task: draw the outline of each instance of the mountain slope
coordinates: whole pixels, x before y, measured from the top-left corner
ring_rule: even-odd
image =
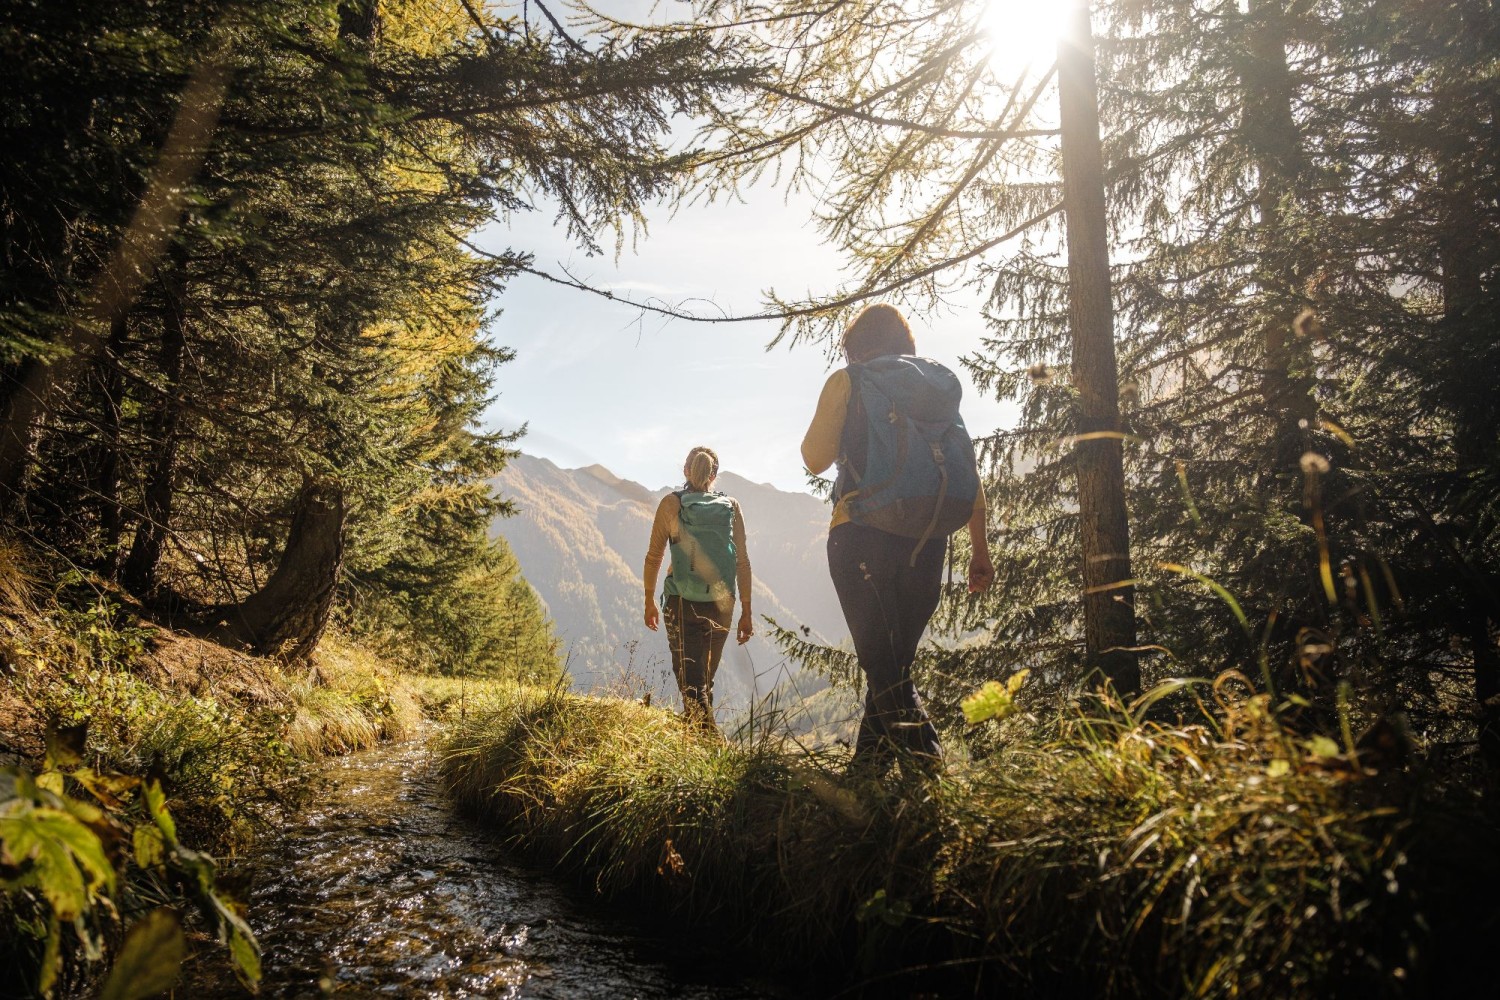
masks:
[[[643,584],[640,572],[655,508],[668,489],[650,490],[596,465],[568,471],[544,459],[521,455],[493,483],[497,490],[516,505],[516,516],[497,519],[491,530],[507,539],[525,575],[543,599],[563,641],[576,687],[675,696],[664,634],[648,632],[642,621]],[[826,641],[839,642],[847,635],[823,559],[828,507],[811,495],[790,493],[724,473],[717,487],[740,500],[754,577],[753,608],[757,618],[767,614],[785,627],[804,626]],[[759,634],[743,648],[730,642],[716,682],[716,704],[731,708],[742,707],[786,678],[787,670],[774,646]]]

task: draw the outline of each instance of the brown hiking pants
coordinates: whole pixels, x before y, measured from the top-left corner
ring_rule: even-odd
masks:
[[[733,603],[721,607],[718,603],[690,601],[678,596],[664,596],[663,619],[671,653],[674,673],[683,702],[685,718],[716,733],[712,703],[712,684],[729,632]]]

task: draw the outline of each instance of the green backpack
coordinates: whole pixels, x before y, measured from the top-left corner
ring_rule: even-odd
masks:
[[[690,601],[728,603],[735,597],[737,554],[733,538],[734,502],[724,494],[683,490],[675,493],[680,503],[678,535],[670,541],[672,565],[663,585],[664,596],[678,596]]]

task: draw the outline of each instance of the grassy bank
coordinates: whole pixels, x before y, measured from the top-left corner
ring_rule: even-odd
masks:
[[[345,752],[411,733],[420,718],[419,704],[404,680],[369,653],[337,635],[326,638],[313,664],[289,667],[147,622],[108,587],[77,573],[43,581],[23,569],[16,549],[0,562],[0,886],[0,996],[75,995],[105,990],[104,971],[132,955],[146,963],[129,977],[149,984],[151,962],[161,971],[219,938],[247,981],[256,975],[256,947],[237,902],[217,883],[214,859],[242,850],[310,791],[311,763],[324,754]]]
[[[1279,730],[1256,698],[1202,725],[1168,726],[1076,717],[1012,733],[1005,749],[982,761],[953,763],[933,782],[851,783],[835,766],[767,736],[729,745],[691,737],[670,714],[628,702],[530,690],[455,724],[446,747],[446,778],[459,799],[497,824],[517,847],[555,861],[603,895],[628,898],[687,927],[709,927],[731,944],[791,968],[827,967],[831,955],[870,993],[903,995],[915,988],[941,995],[1276,997],[1434,995],[1465,984],[1479,963],[1471,947],[1495,931],[1495,830],[1412,775],[1372,774],[1334,746],[1296,741]]]

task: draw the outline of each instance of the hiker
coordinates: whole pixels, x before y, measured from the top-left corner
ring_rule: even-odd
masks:
[[[832,373],[824,386],[801,449],[808,470],[818,475],[837,462],[833,512],[827,543],[829,569],[866,681],[865,707],[849,772],[880,777],[901,750],[921,769],[930,772],[940,763],[942,749],[910,675],[922,634],[938,604],[948,535],[966,524],[972,541],[967,584],[971,594],[987,588],[995,577],[985,532],[985,503],[970,440],[957,410],[962,388],[955,374],[934,361],[917,357],[914,339],[905,318],[891,305],[867,306],[846,329],[841,342],[848,365]]]
[[[754,633],[751,606],[751,570],[746,547],[744,522],[737,500],[712,490],[720,466],[715,451],[701,446],[691,449],[684,466],[685,487],[664,497],[656,510],[644,563],[645,625],[654,632],[664,616],[674,674],[683,700],[684,718],[708,731],[718,733],[713,719],[712,684],[728,635],[736,590],[740,597],[741,612],[736,631],[738,644],[744,645]],[[664,612],[658,610],[654,595],[664,550],[670,542],[671,562],[662,589]]]

